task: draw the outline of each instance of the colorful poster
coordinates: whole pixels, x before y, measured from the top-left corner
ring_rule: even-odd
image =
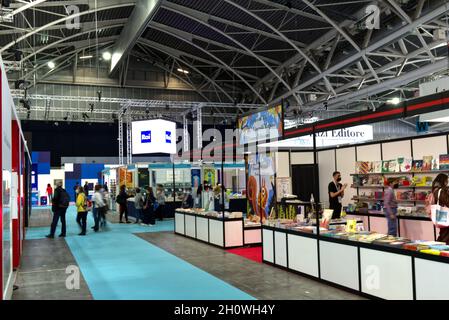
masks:
[[[192,169],[191,172],[191,176],[192,182],[191,180],[192,188],[195,188],[195,191],[201,183],[201,170],[199,169]]]
[[[149,185],[149,169],[147,168],[139,168],[138,171],[138,186],[141,188],[143,188]]]
[[[262,220],[262,222],[269,217],[272,209],[275,205],[276,201],[275,194],[275,179],[274,181],[275,172],[274,159],[272,155],[248,155],[247,178],[247,191],[248,211],[248,215],[250,219],[255,216]]]
[[[208,182],[211,186],[215,186],[216,184],[216,171],[214,167],[209,168],[205,167],[203,170],[204,177],[203,179]]]
[[[123,185],[125,185],[126,174],[126,170],[123,168],[118,168],[118,177],[119,177],[118,181],[118,185],[121,187]]]
[[[262,140],[281,138],[283,133],[282,110],[282,106],[280,105],[269,109],[253,114],[238,119],[239,139],[239,143],[242,145]]]
[[[129,188],[134,188],[133,173],[133,171],[126,171],[126,187]]]
[[[439,169],[442,170],[449,170],[449,154],[443,154],[439,156]]]

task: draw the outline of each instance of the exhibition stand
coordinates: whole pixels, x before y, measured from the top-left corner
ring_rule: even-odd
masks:
[[[269,181],[273,185],[278,178],[292,178],[294,165],[309,166],[310,178],[309,184],[316,185],[317,190],[309,190],[324,209],[327,205],[328,185],[334,171],[341,171],[342,182],[351,185],[346,189],[342,202],[347,214],[347,226],[323,225],[323,210],[319,209],[315,224],[300,222],[285,208],[289,200],[280,201],[284,212],[281,218],[279,205],[276,212],[258,211],[266,218],[262,227],[263,257],[264,262],[370,297],[385,299],[449,299],[448,282],[440,276],[449,270],[449,247],[444,243],[435,241],[438,231],[424,211],[424,199],[430,190],[431,182],[438,173],[449,173],[449,167],[438,167],[449,155],[449,136],[445,133],[431,134],[372,142],[374,136],[362,143],[352,142],[347,145],[317,147],[317,138],[329,132],[333,135],[350,135],[350,127],[405,118],[447,109],[449,105],[449,92],[444,92],[388,106],[376,111],[363,111],[302,126],[283,131],[279,145],[290,138],[311,137],[312,146],[281,149],[267,154],[259,153],[259,147],[265,147],[271,143],[268,139],[256,142],[256,154],[249,154],[249,164],[258,163],[258,159],[271,158],[264,167],[273,169],[253,175],[260,180],[255,191],[260,193],[263,186],[263,177],[274,171],[274,178],[266,179],[265,186]],[[381,209],[385,182],[388,177],[400,177],[400,186],[396,193],[399,205],[398,226],[398,237],[386,236],[387,227],[386,219]],[[248,190],[250,199],[260,199],[255,196]],[[307,210],[299,210],[299,216],[306,214]],[[290,192],[287,179],[284,188]],[[250,150],[251,142],[244,147]]]
[[[30,204],[30,182],[32,168],[31,163],[31,157],[24,137],[11,93],[9,88],[4,66],[0,58],[0,78],[1,92],[0,99],[1,107],[0,118],[2,137],[2,143],[0,155],[0,162],[2,169],[0,173],[2,184],[0,191],[0,241],[1,239],[0,251],[2,259],[0,266],[0,278],[1,290],[0,299],[10,299],[12,295],[13,286],[15,275],[14,270],[19,267],[25,235],[25,228],[27,225],[31,207]]]
[[[299,274],[311,277],[362,295],[384,299],[413,300],[445,300],[449,299],[449,282],[446,278],[441,276],[449,272],[449,258],[427,254],[395,247],[334,238],[287,229],[263,225],[263,261]]]
[[[175,233],[207,243],[225,249],[236,248],[244,246],[257,245],[261,245],[261,226],[256,224],[247,223],[242,217],[233,217],[233,215],[223,217],[219,215],[210,215],[205,212],[200,213],[193,210],[177,209],[175,215]]]

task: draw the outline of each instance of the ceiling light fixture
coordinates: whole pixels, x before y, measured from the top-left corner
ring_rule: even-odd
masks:
[[[105,52],[103,52],[102,57],[104,60],[109,61],[111,58],[111,53],[107,51]]]
[[[93,58],[93,55],[86,55],[84,56],[80,56],[79,58],[80,60],[89,59]]]
[[[397,97],[393,98],[389,100],[387,100],[387,103],[395,105],[399,104],[401,101],[401,99]]]
[[[185,74],[189,74],[190,72],[187,70],[180,68],[178,68],[177,71]]]
[[[49,61],[48,63],[48,67],[51,69],[54,69],[55,67],[55,63],[53,61]]]

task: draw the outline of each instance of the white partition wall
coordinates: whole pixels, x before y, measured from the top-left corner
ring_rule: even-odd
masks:
[[[337,166],[336,170],[340,171],[342,179],[342,183],[347,183],[349,187],[352,183],[352,178],[350,175],[354,172],[355,168],[356,156],[356,151],[354,146],[350,148],[344,148],[336,150],[336,158]],[[351,200],[357,193],[356,189],[348,187],[345,191],[345,194],[342,200],[342,205],[345,206],[352,202]]]
[[[416,296],[417,300],[449,300],[449,277],[446,276],[449,274],[449,264],[416,258],[415,261]]]
[[[274,236],[273,231],[265,229],[262,230],[263,251],[263,258],[265,261],[273,263],[274,261],[274,247],[273,238]]]
[[[447,137],[445,136],[438,136],[436,137],[413,139],[413,157],[416,159],[422,159],[423,156],[432,156],[438,158],[440,154],[448,154]]]
[[[407,140],[403,141],[385,143],[382,143],[382,150],[383,160],[398,159],[396,158],[402,157],[411,158],[412,156],[411,148],[411,144],[410,140]],[[376,160],[381,160],[380,158]]]
[[[288,267],[293,270],[309,275],[316,277],[319,275],[318,268],[318,241],[315,239],[292,234],[288,234],[288,263]]]
[[[361,248],[360,253],[362,288],[362,292],[384,299],[393,300],[413,300],[413,285],[412,262],[412,257],[408,256],[369,249]]]
[[[314,162],[314,156],[313,152],[296,152],[292,151],[290,156],[291,160],[291,165],[308,164],[313,164]]]
[[[285,267],[287,267],[287,234],[282,232],[275,232],[274,236],[275,240],[274,250],[275,262],[278,265]]]
[[[290,177],[289,152],[276,152],[275,154],[276,176],[279,177]]]
[[[185,223],[184,218],[185,220],[185,214],[175,213],[175,232],[181,234],[185,235]]]
[[[318,167],[319,171],[320,191],[320,199],[321,203],[324,203],[326,207],[329,207],[328,185],[332,180],[332,173],[336,170],[335,165],[335,150],[327,150],[318,152]]]
[[[320,262],[321,278],[328,281],[341,285],[354,290],[359,290],[358,252],[357,247],[336,243],[324,241],[320,241]]]
[[[374,145],[359,146],[355,149],[357,149],[357,161],[378,161],[382,159],[381,154],[381,145],[379,144],[372,144]],[[355,170],[354,168],[353,171]]]
[[[185,235],[191,237],[195,238],[196,236],[196,216],[186,215],[184,216],[185,224]]]

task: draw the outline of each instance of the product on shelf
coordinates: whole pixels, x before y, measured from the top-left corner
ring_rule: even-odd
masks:
[[[423,159],[422,171],[431,171],[432,169],[432,164],[433,156],[424,156]]]
[[[401,157],[402,158],[398,158],[399,167],[399,171],[402,172],[410,172],[412,168],[412,164],[413,160],[409,158],[405,158]]]
[[[439,169],[442,170],[449,170],[449,154],[443,154],[439,156]]]
[[[412,168],[412,172],[419,172],[423,171],[423,160],[413,160]]]
[[[391,160],[389,161],[388,162],[388,172],[391,173],[399,172],[400,171],[399,168],[399,164],[397,160]]]
[[[385,160],[383,160],[382,163],[382,173],[389,173],[389,161]]]
[[[373,173],[382,173],[382,161],[376,161],[374,162],[373,163]]]

